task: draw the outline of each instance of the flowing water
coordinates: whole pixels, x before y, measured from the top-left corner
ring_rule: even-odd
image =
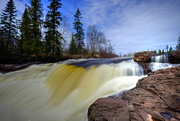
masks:
[[[151,62],[150,67],[151,65],[151,70],[154,71],[161,69],[163,69],[171,67],[175,67],[179,65],[180,65],[180,64],[170,64],[168,58],[168,54],[162,54],[164,55],[160,55],[152,56],[151,58]]]
[[[164,55],[160,55],[152,56],[151,61],[151,62],[164,63],[168,63],[169,62],[168,57],[168,55],[166,54],[162,54]]]
[[[143,73],[143,71],[138,64],[131,59],[124,58],[126,59],[118,59],[96,60],[71,60],[63,62],[52,64],[48,64],[34,65],[22,70],[5,74],[0,74],[0,121],[82,121],[87,120],[87,111],[89,106],[97,99],[101,97],[105,97],[122,92],[122,91],[130,89],[134,87],[139,79],[146,76]]]

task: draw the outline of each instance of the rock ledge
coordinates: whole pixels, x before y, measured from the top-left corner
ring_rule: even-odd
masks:
[[[134,54],[134,58],[133,58],[135,62],[151,62],[151,57],[156,54],[155,53],[154,51],[141,51],[143,52],[139,52]]]

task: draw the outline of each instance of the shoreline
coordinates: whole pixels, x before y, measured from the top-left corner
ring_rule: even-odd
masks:
[[[175,121],[180,120],[180,101],[179,103],[180,95],[179,93],[180,89],[180,66],[176,66],[178,67],[173,67],[165,69],[161,69],[148,74],[148,77],[143,78],[139,80],[138,81],[135,88],[123,93],[123,94],[116,98],[110,97],[97,99],[89,108],[88,111],[88,117],[89,121],[100,120],[109,120],[107,121],[116,120],[121,120],[126,121],[131,120],[135,120],[142,121],[140,120],[151,121],[167,121],[165,120],[171,121]]]

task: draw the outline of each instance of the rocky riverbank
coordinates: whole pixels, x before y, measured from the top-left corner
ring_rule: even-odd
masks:
[[[151,58],[152,56],[156,56],[159,54],[157,54],[153,51],[141,51],[143,52],[138,52],[134,54],[134,58],[133,58],[135,62],[142,63],[146,63],[151,62]],[[180,63],[180,50],[177,50],[171,53],[167,53],[167,56],[170,63]]]
[[[158,63],[168,63],[168,62],[172,64],[176,64],[180,63],[180,50],[177,50],[175,51],[174,52],[160,55],[155,53],[154,51],[144,51],[135,53],[134,56],[133,60],[139,64],[143,69],[144,70],[144,74],[147,74],[152,71],[150,66],[151,64],[151,62],[155,62],[156,61],[152,58],[159,57],[159,61],[161,61]]]
[[[0,73],[6,73],[19,70],[24,69],[34,64],[39,64],[34,62],[35,63],[30,62],[32,63],[20,64],[0,64]]]
[[[91,121],[146,121],[179,121],[180,119],[180,66],[177,66],[179,67],[157,70],[159,71],[152,72],[145,78],[139,80],[135,88],[131,89],[131,90],[124,93],[120,96],[117,98],[102,98],[97,100],[89,107],[88,112],[88,120]]]

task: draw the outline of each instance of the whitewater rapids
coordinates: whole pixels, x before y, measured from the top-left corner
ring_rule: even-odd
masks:
[[[82,67],[66,63],[44,64],[31,66],[23,70],[18,71],[5,74],[0,74],[0,120],[3,121],[82,121],[86,120],[88,107],[97,99],[101,97],[105,97],[133,88],[136,84],[139,79],[145,76],[142,70],[137,63],[133,62],[133,60],[129,60],[127,61],[123,61],[115,64],[113,63],[97,65],[91,65],[87,67]]]

